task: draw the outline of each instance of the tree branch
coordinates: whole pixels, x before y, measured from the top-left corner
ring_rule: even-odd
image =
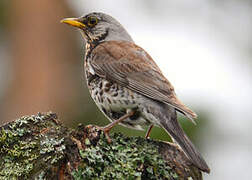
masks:
[[[194,179],[199,180],[203,178],[200,170],[193,166],[185,155],[176,145],[169,143],[145,139],[141,137],[126,137],[120,134],[115,134],[111,135],[112,143],[109,144],[102,132],[92,125],[86,126],[80,125],[77,130],[74,130],[63,126],[57,118],[56,114],[51,113],[39,114],[38,115],[26,116],[4,125],[1,127],[0,136],[0,179],[113,179]]]

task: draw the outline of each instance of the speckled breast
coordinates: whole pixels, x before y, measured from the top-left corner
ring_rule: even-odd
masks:
[[[139,106],[141,106],[142,96],[130,90],[115,83],[112,83],[98,76],[92,74],[93,78],[89,77],[90,80],[90,78],[93,80],[88,81],[88,86],[91,96],[99,108],[108,118],[111,121],[118,119],[122,116],[126,114],[129,110],[133,110],[136,111],[135,115],[129,118],[124,120],[121,124],[128,127],[136,129],[142,129],[141,125],[149,125],[150,123],[149,121],[142,117],[141,111],[139,111]]]

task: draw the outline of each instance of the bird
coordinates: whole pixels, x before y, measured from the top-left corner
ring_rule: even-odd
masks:
[[[101,12],[93,12],[77,18],[63,18],[61,22],[78,28],[85,43],[84,69],[88,88],[92,98],[98,107],[111,122],[111,123],[104,127],[101,127],[109,141],[109,132],[111,128],[118,124],[131,128],[141,130],[146,126],[150,126],[145,136],[148,138],[153,126],[158,126],[165,129],[172,139],[178,145],[193,164],[204,172],[210,173],[210,169],[198,150],[196,148],[184,132],[177,119],[177,112],[181,113],[194,123],[194,119],[198,116],[180,101],[177,97],[173,86],[162,73],[160,69],[148,53],[134,42],[132,38],[127,31],[116,19],[111,16]]]

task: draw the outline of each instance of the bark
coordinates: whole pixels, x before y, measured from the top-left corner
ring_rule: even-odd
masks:
[[[65,127],[57,118],[55,113],[38,114],[38,115],[26,116],[20,118],[1,127],[0,136],[0,179],[198,179],[202,179],[202,174],[200,170],[193,166],[184,154],[176,145],[169,143],[146,139],[139,137],[127,137],[120,134],[111,134],[112,142],[109,144],[103,133],[96,126],[90,125],[86,126],[80,125],[76,130]]]

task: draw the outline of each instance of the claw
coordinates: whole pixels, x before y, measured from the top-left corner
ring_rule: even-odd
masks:
[[[113,143],[112,142],[112,141],[109,135],[109,132],[104,131],[104,133],[109,144]]]
[[[97,126],[97,129],[101,130],[101,132],[102,130],[109,144],[112,142],[111,137],[110,139],[109,133],[111,129],[111,128],[106,127],[108,126],[102,127]]]

